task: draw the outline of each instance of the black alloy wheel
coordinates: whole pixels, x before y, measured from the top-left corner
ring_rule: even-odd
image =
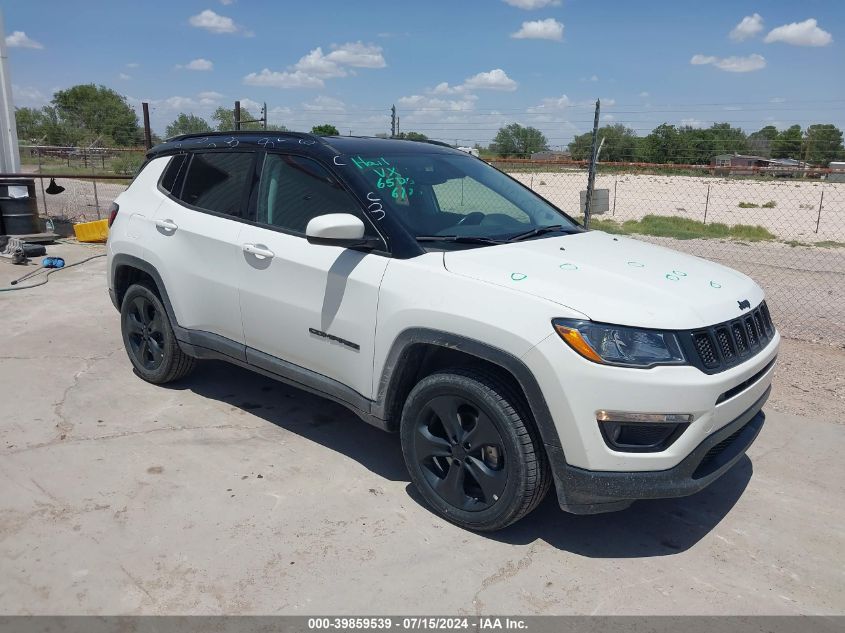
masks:
[[[474,404],[459,396],[445,395],[436,397],[427,402],[416,425],[414,446],[416,458],[422,472],[433,489],[442,499],[454,507],[469,511],[479,511],[490,507],[501,497],[507,482],[506,458],[502,438],[489,417]]]
[[[413,483],[424,499],[438,515],[464,528],[482,531],[498,530],[518,520],[533,510],[545,496],[551,484],[551,476],[543,444],[525,401],[505,379],[494,374],[460,368],[436,371],[421,379],[405,400],[400,423],[400,435],[404,459]]]
[[[155,371],[164,361],[165,334],[163,328],[162,315],[157,308],[147,297],[139,295],[133,298],[128,306],[126,322],[127,326],[127,338],[131,352],[137,362],[149,371]]]

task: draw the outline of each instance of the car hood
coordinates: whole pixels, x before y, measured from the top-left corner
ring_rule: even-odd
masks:
[[[505,245],[445,252],[444,267],[456,274],[515,289],[547,299],[585,315],[593,321],[661,329],[690,329],[718,323],[737,317],[743,312],[738,303],[747,300],[753,308],[762,301],[764,294],[760,287],[747,276],[724,266],[699,258],[637,240],[596,231],[524,241]]]

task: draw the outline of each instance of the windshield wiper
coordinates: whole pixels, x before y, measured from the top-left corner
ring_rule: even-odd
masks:
[[[414,238],[419,242],[447,242],[458,243],[494,245],[508,243],[505,241],[481,236],[437,235],[424,235]]]
[[[552,232],[561,231],[565,232],[566,234],[570,234],[576,232],[575,230],[569,229],[559,224],[557,225],[551,225],[539,227],[530,230],[510,237],[505,241],[510,242],[521,241],[533,237]]]

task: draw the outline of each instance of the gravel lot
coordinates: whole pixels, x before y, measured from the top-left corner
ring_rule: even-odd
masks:
[[[484,536],[462,531],[429,514],[408,482],[396,437],[374,430],[337,405],[219,362],[203,364],[194,376],[169,388],[149,386],[132,373],[121,344],[117,316],[104,290],[104,258],[54,275],[45,287],[0,295],[6,325],[0,349],[0,614],[25,614],[373,613],[655,614],[845,614],[845,533],[845,476],[842,386],[845,350],[786,340],[782,349],[766,426],[746,459],[713,486],[690,499],[642,502],[621,513],[580,518],[559,512],[551,495],[533,515],[501,533]],[[49,252],[74,262],[102,248],[61,244]],[[23,272],[0,260],[0,288]]]

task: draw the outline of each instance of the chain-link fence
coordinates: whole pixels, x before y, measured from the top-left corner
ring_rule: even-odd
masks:
[[[845,174],[829,170],[783,170],[774,173],[761,169],[732,171],[708,166],[603,164],[598,165],[592,208],[591,228],[625,234],[722,263],[748,274],[765,288],[772,313],[785,336],[845,346]],[[36,178],[40,214],[61,224],[104,218],[109,206],[129,182],[121,171],[129,160],[139,166],[143,159],[143,149],[109,151],[35,147],[22,150],[23,171]],[[491,164],[508,173],[573,216],[583,216],[584,195],[587,187],[587,165],[577,162],[498,160]],[[51,174],[61,174],[55,181],[64,190],[58,195],[47,194]],[[456,205],[472,204],[472,192],[462,189]]]
[[[764,287],[770,307],[784,336],[845,345],[845,177],[832,170],[779,169],[776,174],[764,169],[738,169],[740,173],[704,166],[599,164],[592,206],[591,228],[628,235],[725,264],[749,275]],[[582,216],[587,184],[587,166],[580,163],[537,161],[495,161],[491,164],[511,175],[573,216]]]

